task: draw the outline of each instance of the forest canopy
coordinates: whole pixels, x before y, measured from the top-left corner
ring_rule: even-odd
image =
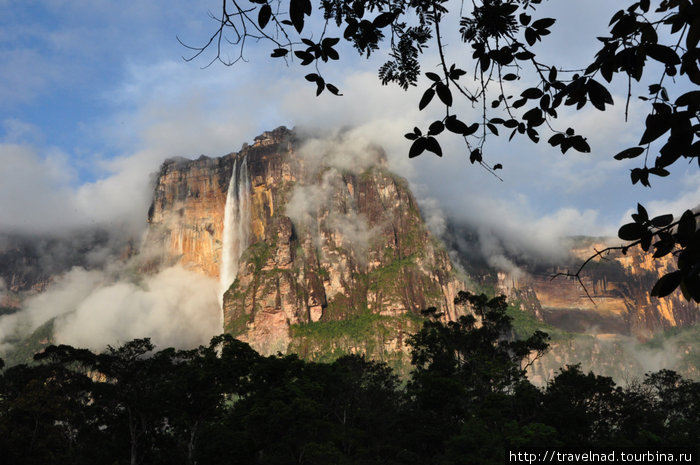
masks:
[[[229,335],[214,336],[209,345],[190,350],[156,349],[148,339],[137,339],[99,354],[65,345],[51,346],[35,357],[35,364],[10,367],[0,374],[0,444],[5,464],[92,464],[96,463],[205,464],[362,464],[483,463],[502,464],[507,450],[528,446],[570,447],[677,446],[696,452],[700,422],[700,383],[686,380],[666,369],[625,387],[618,386],[609,378],[582,372],[579,366],[566,366],[542,388],[534,387],[525,376],[525,367],[547,349],[547,335],[538,331],[526,339],[514,340],[504,298],[460,293],[455,303],[470,308],[470,313],[453,322],[443,323],[433,308],[426,311],[423,329],[409,338],[413,369],[408,379],[401,381],[386,364],[355,355],[344,356],[331,363],[306,362],[293,355],[264,357]]]

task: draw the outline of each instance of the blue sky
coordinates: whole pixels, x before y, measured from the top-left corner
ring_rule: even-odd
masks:
[[[527,248],[544,247],[557,234],[612,234],[639,200],[656,213],[700,204],[700,181],[696,167],[676,166],[671,177],[654,182],[652,190],[630,184],[628,172],[635,162],[620,163],[611,156],[637,141],[643,108],[634,100],[631,122],[624,124],[624,86],[614,88],[615,108],[603,114],[592,108],[571,117],[594,148],[592,154],[561,153],[545,143],[535,145],[521,139],[511,143],[494,139],[489,147],[492,163],[504,163],[503,183],[471,164],[458,142],[444,142],[445,158],[438,159],[428,154],[414,160],[407,160],[408,142],[402,136],[416,124],[425,126],[439,114],[437,107],[418,113],[419,88],[408,92],[380,85],[375,73],[384,56],[367,61],[352,55],[338,67],[325,69],[326,76],[346,94],[341,99],[327,94],[314,98],[314,88],[301,77],[308,71],[267,58],[267,47],[248,49],[249,62],[227,68],[217,63],[202,70],[208,59],[187,63],[182,58],[190,53],[177,42],[176,36],[193,45],[203,43],[214,26],[206,11],[216,12],[221,1],[160,0],[115,2],[88,0],[0,0],[0,185],[0,231],[31,232],[60,231],[93,224],[109,224],[136,232],[143,229],[150,196],[149,176],[167,156],[219,156],[235,150],[261,132],[282,125],[325,129],[354,128],[358,140],[377,142],[386,148],[392,168],[410,179],[423,205],[439,205],[429,216],[438,223],[440,211],[466,219],[507,239],[531,241]],[[612,11],[608,1],[570,1],[544,4],[540,16],[557,16],[553,37],[538,49],[546,58],[566,66],[587,65],[594,52],[592,37],[603,34]],[[448,53],[459,53],[459,47],[448,47]],[[438,62],[429,54],[426,64]]]

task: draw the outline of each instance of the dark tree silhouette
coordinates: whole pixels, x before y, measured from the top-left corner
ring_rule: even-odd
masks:
[[[350,354],[329,364],[307,362],[294,356],[261,357],[246,344],[225,335],[214,337],[209,345],[190,350],[165,349],[156,351],[148,339],[137,339],[99,354],[67,346],[50,346],[30,365],[20,365],[0,371],[0,450],[7,465],[43,463],[83,465],[99,463],[122,464],[313,464],[380,465],[502,463],[506,449],[530,446],[696,446],[700,429],[700,383],[685,380],[670,370],[651,374],[643,381],[623,389],[607,378],[581,372],[578,366],[564,368],[545,388],[534,387],[525,376],[523,368],[546,349],[546,335],[537,332],[525,340],[515,340],[503,299],[460,293],[455,303],[468,306],[474,313],[455,322],[442,322],[434,310],[429,310],[422,329],[411,337],[413,372],[402,383],[387,365]]]

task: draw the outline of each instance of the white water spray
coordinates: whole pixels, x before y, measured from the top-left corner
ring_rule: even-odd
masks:
[[[223,240],[221,257],[219,302],[223,310],[223,295],[234,281],[237,275],[241,255],[248,245],[250,233],[250,183],[246,158],[244,157],[238,168],[238,160],[235,159],[227,192],[224,216]],[[222,314],[222,327],[223,325],[223,312]]]

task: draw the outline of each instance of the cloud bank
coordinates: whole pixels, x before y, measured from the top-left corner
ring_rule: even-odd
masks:
[[[114,269],[87,270],[76,267],[58,278],[47,290],[26,300],[20,312],[0,317],[0,350],[6,351],[12,348],[11,342],[31,333],[47,321],[54,320],[54,335],[56,343],[68,344],[102,351],[107,345],[118,345],[135,338],[151,337],[154,343],[162,347],[172,346],[186,348],[205,343],[213,336],[221,332],[216,280],[179,267],[169,268],[136,281],[129,279],[125,269],[116,274]]]

